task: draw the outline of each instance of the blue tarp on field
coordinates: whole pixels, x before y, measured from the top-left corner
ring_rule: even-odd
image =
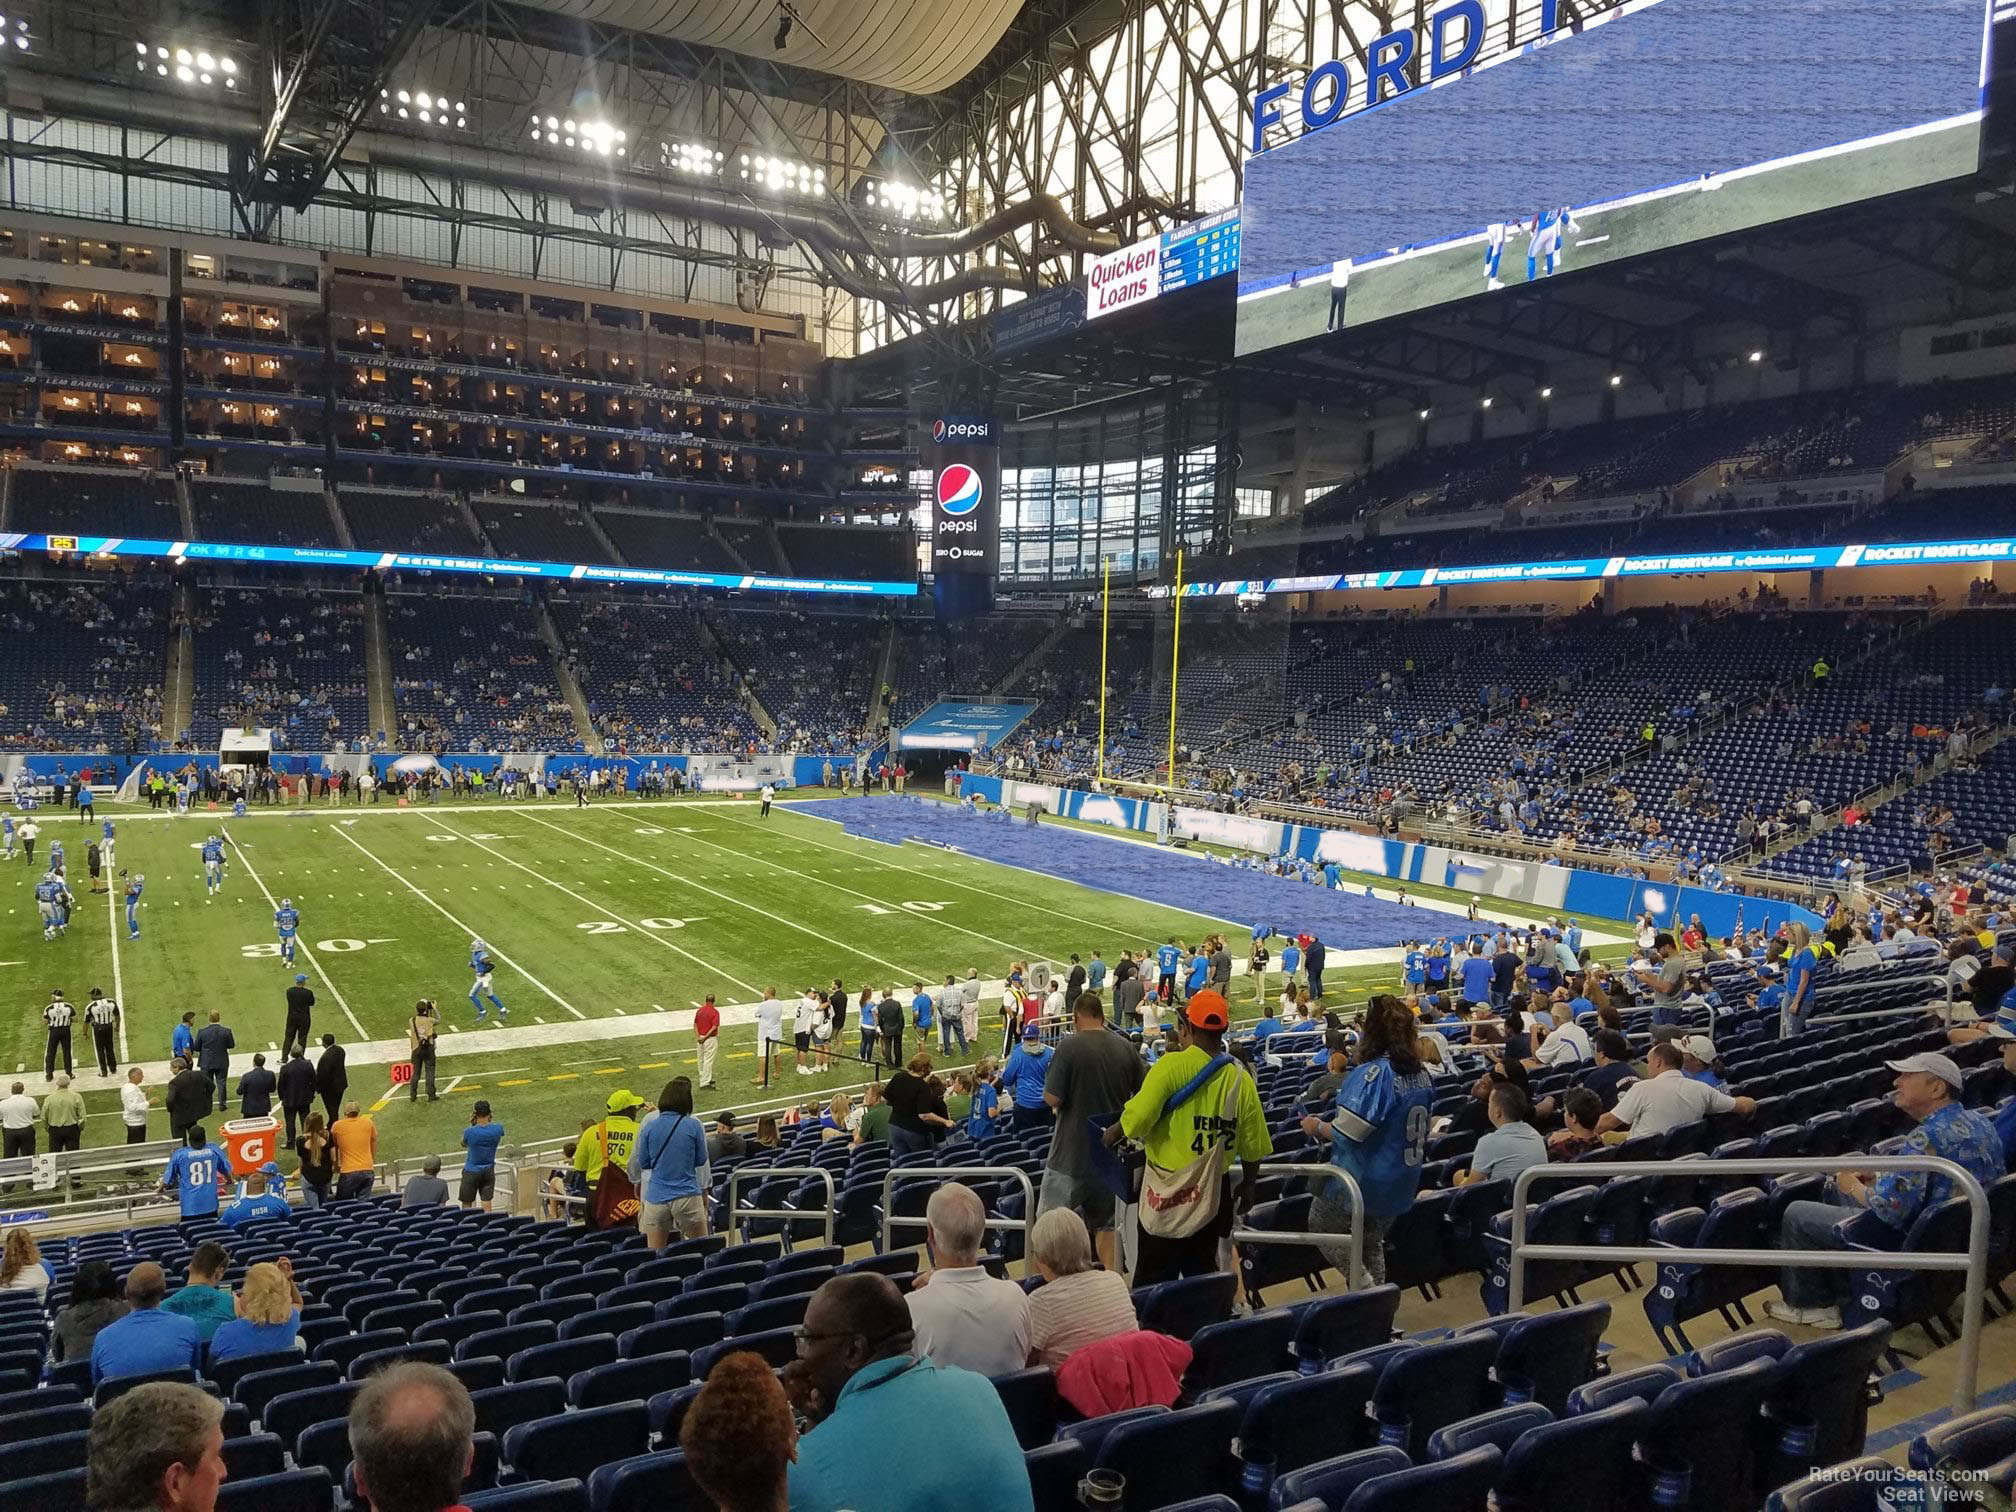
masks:
[[[1446,937],[1467,927],[1459,915],[1362,896],[1362,889],[1333,889],[1226,865],[1190,852],[1174,852],[1059,825],[1032,825],[996,810],[981,815],[944,802],[911,797],[879,796],[781,804],[807,816],[836,821],[851,835],[894,845],[916,840],[1241,927],[1265,923],[1284,935],[1311,932],[1333,950],[1394,946],[1410,939]]]

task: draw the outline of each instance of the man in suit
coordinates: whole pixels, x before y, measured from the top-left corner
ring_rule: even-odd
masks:
[[[219,1010],[211,1009],[208,1015],[208,1022],[194,1035],[198,1069],[213,1080],[215,1088],[215,1106],[221,1112],[228,1110],[230,1052],[235,1046],[235,1037],[229,1028],[221,1024]]]
[[[288,1055],[277,1077],[277,1092],[285,1120],[285,1142],[291,1147],[301,1124],[311,1110],[317,1087],[316,1070],[305,1056],[305,1046],[297,1044]]]
[[[213,1084],[209,1077],[193,1068],[185,1058],[177,1057],[171,1063],[173,1074],[166,1089],[164,1100],[169,1119],[171,1138],[181,1141],[189,1128],[196,1125],[211,1113]]]
[[[270,1114],[277,1081],[275,1074],[266,1068],[266,1056],[262,1053],[255,1053],[251,1069],[238,1080],[237,1095],[241,1103],[240,1116],[249,1119]]]
[[[315,1071],[315,1088],[323,1104],[328,1122],[332,1126],[339,1115],[343,1097],[348,1085],[345,1052],[337,1043],[333,1033],[325,1033],[322,1039],[323,1050]]]

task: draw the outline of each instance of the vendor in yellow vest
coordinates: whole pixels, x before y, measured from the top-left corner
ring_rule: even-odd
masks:
[[[643,1100],[628,1089],[609,1094],[605,1119],[583,1132],[578,1142],[573,1166],[587,1185],[587,1223],[592,1227],[601,1228],[634,1223],[640,1209],[635,1190],[625,1173],[638,1130],[636,1114]]]

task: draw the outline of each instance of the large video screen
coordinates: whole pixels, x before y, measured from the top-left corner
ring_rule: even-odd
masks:
[[[1244,187],[1236,349],[1250,353],[1497,290],[1975,173],[1980,163],[1987,20],[1985,0],[1639,0],[1468,70],[1404,92],[1248,159]]]

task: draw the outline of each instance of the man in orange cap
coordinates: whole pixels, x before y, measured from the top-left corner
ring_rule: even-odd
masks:
[[[1192,994],[1183,1012],[1180,1050],[1161,1056],[1105,1135],[1109,1146],[1124,1137],[1141,1141],[1147,1160],[1139,1209],[1134,1286],[1217,1271],[1219,1246],[1232,1227],[1234,1214],[1250,1205],[1256,1165],[1274,1152],[1261,1101],[1251,1073],[1224,1050],[1230,1010],[1222,994],[1208,988]],[[1229,1166],[1235,1156],[1243,1166],[1237,1193],[1232,1192]]]

